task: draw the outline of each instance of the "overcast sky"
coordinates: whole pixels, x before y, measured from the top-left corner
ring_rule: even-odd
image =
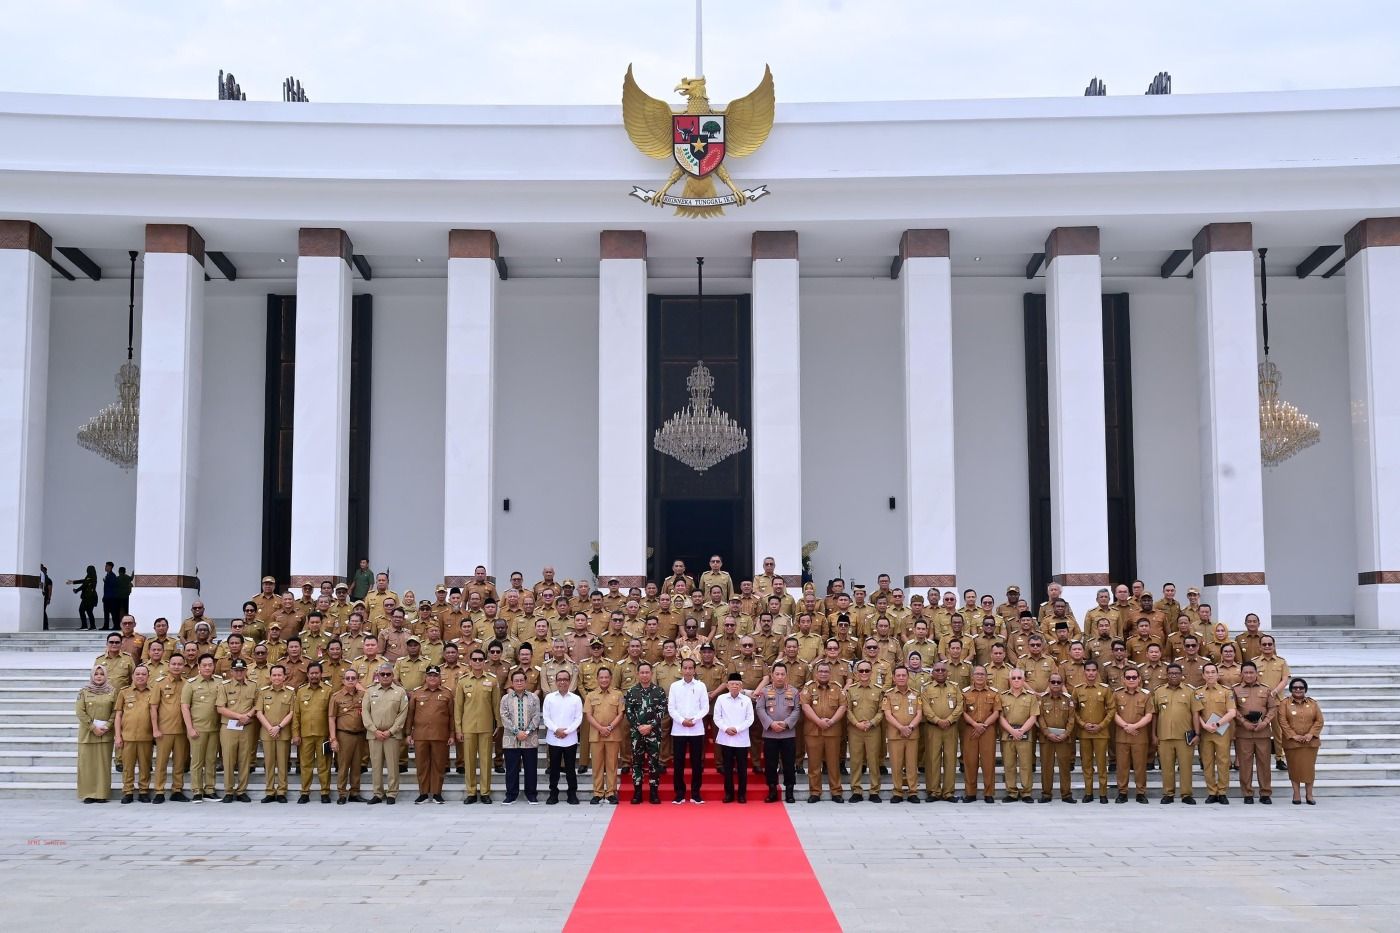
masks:
[[[0,91],[194,98],[214,97],[219,68],[235,73],[249,99],[278,100],[283,77],[299,77],[313,101],[510,104],[616,103],[626,63],[634,62],[643,87],[659,97],[694,70],[694,0],[279,0],[44,0],[40,3],[0,0],[4,25]],[[716,105],[751,90],[765,61],[773,66],[779,102],[1080,95],[1091,76],[1106,80],[1110,94],[1141,94],[1156,71],[1170,71],[1175,93],[1400,85],[1400,4],[1392,0],[1335,0],[1331,3],[1178,0],[1174,2],[1025,0],[708,0],[705,5],[705,73]]]

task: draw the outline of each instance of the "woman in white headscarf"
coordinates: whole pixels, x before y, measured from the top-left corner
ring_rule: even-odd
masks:
[[[107,673],[103,667],[98,666],[93,669],[89,683],[78,692],[75,709],[79,724],[78,738],[77,795],[84,803],[105,803],[111,794],[114,735],[113,728],[115,692],[107,680]]]

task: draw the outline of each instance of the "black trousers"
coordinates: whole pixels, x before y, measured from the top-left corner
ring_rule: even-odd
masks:
[[[721,771],[724,781],[724,793],[727,798],[735,795],[737,778],[737,790],[740,795],[747,795],[749,747],[718,746],[721,758]]]
[[[566,779],[567,793],[572,796],[577,794],[577,784],[576,765],[578,746],[576,744],[567,746],[548,745],[548,774],[549,790],[551,794],[557,794],[561,769]]]
[[[705,735],[691,736],[672,736],[673,748],[674,788],[676,799],[684,799],[686,794],[685,772],[687,753],[690,757],[691,769],[690,794],[692,799],[698,799],[701,788]]]
[[[506,771],[506,800],[514,800],[518,796],[520,780],[519,772],[523,764],[525,792],[526,800],[535,800],[537,793],[537,748],[505,748],[504,752]]]
[[[118,599],[115,597],[108,598],[104,597],[102,601],[103,613],[103,631],[112,628],[119,628]]]
[[[784,789],[790,794],[795,788],[795,762],[796,740],[795,736],[776,738],[765,736],[763,743],[764,760],[766,781],[770,789],[776,789],[778,785],[778,769],[781,762]]]

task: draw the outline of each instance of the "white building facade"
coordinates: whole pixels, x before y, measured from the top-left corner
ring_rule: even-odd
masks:
[[[656,185],[659,166],[632,149],[616,107],[443,107],[167,101],[0,94],[0,319],[11,342],[0,380],[0,630],[40,627],[39,563],[56,579],[52,617],[76,616],[77,598],[61,582],[109,559],[135,569],[137,619],[183,618],[197,593],[214,616],[234,615],[268,566],[268,470],[288,472],[287,584],[345,576],[347,538],[359,533],[371,565],[422,596],[474,569],[586,579],[595,541],[601,575],[636,584],[670,562],[653,551],[650,379],[654,298],[694,294],[694,257],[705,256],[706,295],[745,296],[749,352],[744,547],[750,565],[769,555],[795,583],[804,541],[817,540],[811,575],[994,592],[1035,581],[1037,552],[1081,614],[1112,577],[1110,549],[1123,544],[1103,438],[1130,421],[1131,571],[1150,587],[1199,585],[1220,619],[1353,616],[1359,626],[1400,626],[1400,369],[1383,361],[1400,339],[1400,88],[1205,96],[781,105],[768,143],[728,169],[743,185],[766,184],[772,195],[710,220],[684,219],[626,196],[632,185]],[[140,249],[136,354],[142,375],[140,464],[127,474],[76,446],[74,431],[113,397],[112,376],[124,358],[127,249]],[[1283,395],[1321,424],[1321,442],[1272,470],[1260,464],[1256,365],[1261,356],[1257,248],[1269,248],[1270,356],[1284,372]],[[1032,541],[1036,368],[1028,363],[1027,310],[1043,299],[1047,547]],[[1125,296],[1130,409],[1113,414],[1104,352],[1103,296]],[[269,332],[273,299],[295,297],[294,372],[279,395]],[[356,300],[372,296],[372,377],[366,399],[352,392]],[[99,282],[83,275],[58,248],[78,248],[104,272]],[[351,438],[373,426],[358,466]],[[1307,258],[1332,245],[1338,249],[1310,271]],[[294,426],[281,441],[268,425],[279,418]]]

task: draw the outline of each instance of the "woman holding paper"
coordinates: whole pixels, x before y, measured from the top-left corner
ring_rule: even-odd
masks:
[[[78,739],[77,796],[85,803],[104,803],[110,796],[114,737],[112,727],[116,692],[107,682],[106,670],[99,666],[93,668],[89,683],[78,692],[75,709],[79,724]]]
[[[1278,717],[1281,725],[1284,750],[1293,791],[1293,804],[1300,804],[1300,786],[1306,784],[1306,803],[1313,806],[1316,802],[1313,796],[1317,755],[1324,718],[1319,706],[1307,693],[1307,681],[1299,676],[1289,680],[1289,698],[1280,704]]]

